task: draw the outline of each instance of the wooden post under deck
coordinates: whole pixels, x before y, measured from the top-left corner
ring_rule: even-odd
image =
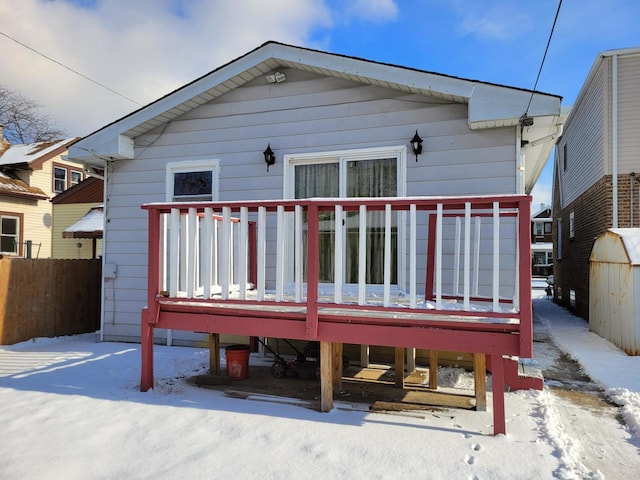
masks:
[[[400,388],[404,388],[404,356],[405,358],[404,351],[405,349],[401,347],[395,347],[395,387]]]
[[[209,342],[210,364],[209,373],[212,375],[220,375],[220,335],[217,333],[209,333]]]
[[[320,344],[320,372],[321,394],[321,401],[320,408],[321,412],[330,412],[333,408],[333,392],[332,343],[321,341]]]
[[[476,411],[486,411],[487,407],[486,392],[486,358],[484,353],[473,353],[474,369],[474,382],[476,406]]]
[[[434,390],[438,388],[438,351],[433,349],[429,351],[429,378],[428,387]]]
[[[343,351],[343,343],[333,343],[332,346],[332,365],[333,387],[334,391],[339,392],[342,390],[342,375],[343,363],[342,359]]]
[[[153,388],[154,378],[153,372],[154,368],[153,363],[153,332],[154,330],[153,325],[150,320],[150,313],[148,309],[143,309],[141,317],[141,374],[140,391],[145,392],[152,388]]]
[[[504,389],[504,366],[502,356],[493,354],[490,357],[492,376],[493,413],[494,435],[501,434],[506,434],[505,408]]]

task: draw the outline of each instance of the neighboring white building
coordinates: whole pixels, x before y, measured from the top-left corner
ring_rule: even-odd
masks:
[[[448,196],[530,193],[561,130],[560,96],[525,90],[270,42],[80,140],[70,150],[69,158],[105,171],[104,271],[108,273],[104,289],[103,335],[106,340],[139,340],[141,310],[147,302],[147,217],[140,204],[178,200],[257,200],[320,196]],[[416,132],[423,140],[421,154],[413,155],[410,143]],[[371,177],[365,189],[351,189],[355,175]],[[172,338],[175,343],[191,343],[198,338],[184,331]],[[268,146],[275,153],[275,163],[266,167],[264,153]],[[418,266],[418,278],[425,278],[425,262]]]

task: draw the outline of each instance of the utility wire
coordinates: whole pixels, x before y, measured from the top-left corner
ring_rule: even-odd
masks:
[[[523,116],[526,116],[532,101],[534,93],[536,89],[546,57],[550,44],[552,37],[562,4],[562,0],[559,0],[557,9],[554,20],[548,39],[544,54],[541,63],[534,86],[525,112]]]
[[[132,99],[95,80],[56,60],[29,46],[23,43],[9,35],[1,31],[0,30],[0,35],[1,35],[26,48],[52,62],[93,83],[121,97],[122,98],[139,106],[142,107],[143,105]]]

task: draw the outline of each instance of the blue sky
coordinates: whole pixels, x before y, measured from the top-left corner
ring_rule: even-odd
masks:
[[[558,1],[486,0],[77,0],[0,0],[0,31],[143,105],[266,42],[271,40],[435,72],[530,89],[534,85],[558,5]],[[563,96],[563,106],[572,105],[599,51],[640,46],[640,2],[636,0],[564,0],[537,89]],[[82,136],[138,108],[135,104],[47,60],[1,35],[0,84],[37,100],[70,136]],[[548,163],[534,192],[534,203],[550,202],[552,162]]]

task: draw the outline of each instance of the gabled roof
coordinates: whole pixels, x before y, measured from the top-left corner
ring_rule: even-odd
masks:
[[[546,162],[563,119],[560,104],[560,96],[404,67],[273,42],[268,42],[254,50],[222,66],[184,86],[85,137],[70,148],[68,158],[101,167],[104,159],[134,159],[134,138],[170,121],[255,79],[283,68],[291,68],[410,93],[423,94],[455,102],[468,104],[469,127],[473,129],[502,127],[518,125],[524,112],[535,119],[534,125],[523,129],[527,170],[535,176],[531,183],[527,174],[527,184],[532,188]]]
[[[39,169],[45,161],[62,153],[71,145],[79,139],[79,137],[43,142],[38,142],[27,144],[10,145],[6,150],[0,152],[0,167],[11,167],[17,169],[21,169],[28,168],[32,170]]]

